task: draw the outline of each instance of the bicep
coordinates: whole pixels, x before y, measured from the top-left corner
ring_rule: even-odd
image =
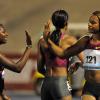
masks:
[[[8,69],[12,70],[16,68],[17,67],[14,67],[18,65],[13,61],[2,54],[0,54],[0,65],[3,66]]]

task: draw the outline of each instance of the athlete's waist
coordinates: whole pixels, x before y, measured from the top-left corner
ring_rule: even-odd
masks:
[[[85,70],[85,78],[88,82],[93,83],[100,83],[100,71],[98,70]]]
[[[92,81],[94,80],[89,81],[91,80],[86,80],[86,82],[92,85],[95,85],[100,87],[100,80],[99,82],[97,81]]]
[[[51,68],[47,68],[47,69],[46,73],[47,71],[46,75],[49,76],[66,76],[67,75],[67,71],[65,67],[53,67]]]

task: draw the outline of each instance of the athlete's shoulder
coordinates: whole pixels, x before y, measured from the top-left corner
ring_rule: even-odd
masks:
[[[67,41],[67,43],[71,44],[70,45],[74,44],[77,40],[75,36],[67,35],[65,35],[64,40],[65,41]]]
[[[80,39],[88,40],[92,38],[93,35],[91,34],[85,34],[87,35],[83,35]]]
[[[88,44],[89,44],[89,43],[91,39],[92,35],[88,34],[81,36],[79,40],[76,42],[80,43],[81,46],[81,44],[85,46]]]
[[[64,38],[65,39],[73,39],[77,40],[75,36],[71,35],[66,35],[65,33]]]

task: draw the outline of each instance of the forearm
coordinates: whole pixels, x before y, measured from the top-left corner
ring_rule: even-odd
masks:
[[[21,72],[24,67],[26,63],[29,58],[31,51],[31,47],[26,47],[26,49],[20,60],[15,64],[17,64],[17,68],[15,68],[19,71],[17,72]]]
[[[54,53],[55,54],[60,57],[63,57],[64,55],[63,49],[56,45],[49,39],[48,40],[50,47]]]

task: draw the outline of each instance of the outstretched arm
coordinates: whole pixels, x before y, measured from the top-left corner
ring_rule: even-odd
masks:
[[[28,59],[31,52],[32,44],[31,38],[27,31],[25,31],[26,33],[26,40],[27,46],[24,52],[24,53],[19,61],[16,63],[10,59],[9,59],[6,57],[1,53],[0,54],[0,65],[3,66],[5,67],[3,68],[6,68],[12,71],[20,73],[24,67],[24,66],[26,63]]]
[[[53,52],[58,56],[64,58],[68,58],[75,55],[79,54],[81,51],[85,50],[89,40],[89,36],[86,36],[84,37],[79,40],[73,45],[71,47],[67,48],[64,50],[55,44],[49,39],[48,38],[49,45]]]

